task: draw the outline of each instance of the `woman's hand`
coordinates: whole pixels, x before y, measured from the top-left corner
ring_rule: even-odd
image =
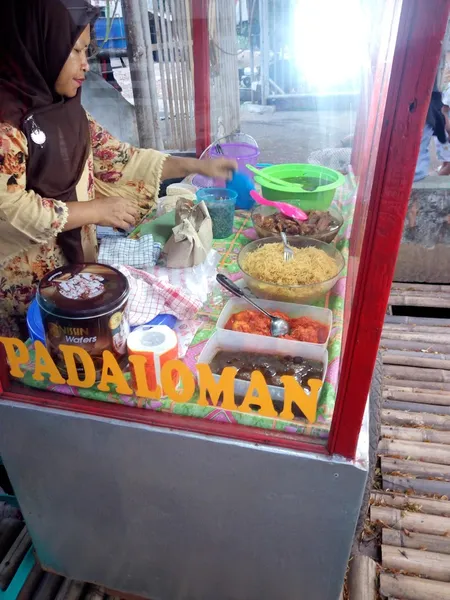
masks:
[[[135,225],[140,216],[139,206],[135,201],[118,197],[108,197],[103,199],[98,199],[90,201],[74,202],[68,202],[66,205],[68,209],[68,215],[64,230],[67,231],[87,225],[98,225],[126,230]]]
[[[199,161],[199,174],[216,179],[232,180],[233,172],[237,170],[238,166],[235,160],[224,158],[219,158],[217,159],[211,159]]]
[[[135,225],[139,219],[140,215],[139,207],[135,201],[118,197],[110,197],[103,199],[97,199],[92,201],[94,212],[94,224],[102,226],[122,229],[126,230]]]
[[[231,180],[234,171],[238,168],[236,160],[224,158],[201,160],[191,158],[168,156],[164,163],[162,173],[162,180],[182,178],[192,174],[197,174],[216,179]]]

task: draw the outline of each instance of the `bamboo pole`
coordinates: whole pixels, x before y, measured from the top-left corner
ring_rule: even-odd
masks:
[[[430,598],[437,600],[450,600],[450,587],[446,583],[418,578],[399,574],[393,575],[385,573],[381,573],[380,578],[380,593],[384,596],[393,597],[395,596],[404,600],[430,600]]]
[[[17,596],[16,600],[29,600],[32,598],[35,591],[44,573],[39,563],[36,563],[30,572],[26,580]],[[78,598],[74,599],[63,598],[63,599],[58,598],[54,600],[78,600]]]
[[[382,438],[378,446],[378,453],[381,455],[386,455],[406,457],[413,459],[422,460],[428,462],[446,465],[450,465],[450,446],[444,444],[401,441],[393,440],[386,438]]]
[[[411,294],[407,295],[399,295],[391,294],[389,301],[390,306],[408,306],[432,308],[450,308],[450,295],[437,293],[433,296],[419,295],[415,295]]]
[[[68,592],[67,596],[64,600],[77,600],[81,597],[84,590],[84,586],[85,586],[84,582],[76,581],[72,581],[71,585]]]
[[[385,318],[385,324],[409,324],[437,326],[450,326],[450,319],[424,318],[420,317],[404,316],[395,316],[387,315]]]
[[[415,513],[422,513],[445,517],[450,517],[450,502],[446,500],[441,500],[426,498],[419,496],[405,496],[404,494],[392,492],[372,492],[370,500],[372,506],[380,506],[412,511]]]
[[[441,553],[442,554],[450,554],[450,539],[444,536],[439,536],[409,532],[383,528],[382,533],[382,541],[383,545],[394,546]]]
[[[54,600],[67,600],[67,596],[71,585],[72,584],[72,580],[68,579],[64,579],[61,586],[58,591],[57,595],[55,596]]]
[[[431,578],[438,581],[450,582],[450,556],[442,554],[413,549],[406,549],[395,547],[382,545],[382,566],[390,569],[401,570],[406,572]]]
[[[168,60],[168,53],[163,36],[165,14],[163,9],[161,0],[153,0],[153,12],[155,20],[155,26],[157,38],[159,65],[163,99],[166,117],[166,124],[170,124],[170,147],[177,147],[178,141],[176,137],[175,122],[173,107],[173,99]]]
[[[410,425],[414,427],[431,427],[443,431],[450,431],[450,416],[433,414],[423,412],[409,413],[399,410],[392,410],[384,408],[381,412],[381,420],[384,425],[401,426]]]
[[[194,94],[194,82],[193,78],[194,68],[193,47],[192,32],[192,20],[190,0],[185,0],[184,7],[185,11],[184,15],[186,20],[187,50],[187,67],[189,70],[188,84],[189,82],[188,95],[190,99],[190,112],[189,110],[191,136],[193,147],[195,147],[195,117]]]
[[[161,20],[161,28],[162,42],[164,50],[164,62],[167,68],[167,81],[169,93],[169,98],[172,108],[173,130],[175,134],[174,142],[177,149],[182,147],[179,124],[180,110],[178,104],[178,93],[173,54],[173,50],[170,44],[169,31],[171,31],[170,12],[165,10],[167,8],[165,2],[159,1]]]
[[[429,442],[443,444],[450,444],[450,432],[442,431],[431,429],[425,429],[409,427],[402,427],[381,425],[381,437],[394,438],[398,440],[410,441]]]
[[[143,38],[145,50],[145,55],[147,66],[147,83],[149,90],[149,96],[151,104],[153,136],[154,140],[152,148],[163,151],[164,147],[160,125],[159,106],[156,82],[155,67],[153,59],[153,50],[151,40],[148,6],[148,0],[140,0],[140,8]]]
[[[0,564],[0,590],[5,590],[9,585],[22,561],[31,545],[31,538],[25,526]]]
[[[23,522],[20,520],[12,517],[8,517],[0,520],[0,561],[2,561],[5,556],[10,549],[11,546],[18,536],[24,527]]]
[[[450,293],[450,285],[432,284],[409,283],[393,282],[391,290],[412,291],[410,292],[418,291],[443,292]]]
[[[426,342],[428,343],[413,341],[405,341],[399,340],[394,337],[393,339],[382,336],[380,344],[380,349],[407,350],[415,351],[440,352],[445,353],[449,351],[449,345],[442,344],[438,344],[434,342]]]
[[[186,126],[187,135],[186,142],[186,148],[190,148],[195,147],[193,114],[194,115],[193,97],[194,97],[192,86],[193,71],[190,64],[189,43],[190,45],[189,36],[191,28],[191,21],[187,19],[186,0],[178,0],[179,6],[177,17],[175,23],[177,29],[177,33],[181,49],[180,59],[182,63],[183,89],[184,109],[185,113],[184,115]]]
[[[187,90],[188,89],[187,76],[187,70],[184,61],[184,41],[180,31],[180,22],[183,18],[182,11],[182,6],[185,0],[171,0],[172,8],[171,7],[172,17],[172,36],[174,41],[176,41],[176,65],[178,77],[181,110],[180,115],[183,135],[182,144],[182,150],[187,150],[192,147],[189,143],[189,102]]]
[[[81,598],[86,584],[83,582],[65,579],[55,599],[56,600],[78,600]]]
[[[104,588],[93,585],[89,586],[89,587],[84,599],[85,600],[104,600]]]
[[[386,474],[399,473],[405,475],[410,475],[425,478],[430,478],[434,477],[443,479],[444,480],[450,480],[450,466],[446,465],[439,465],[431,463],[424,463],[419,461],[415,461],[400,459],[394,459],[386,457],[381,457],[381,471]]]
[[[442,394],[434,393],[430,394],[424,391],[420,392],[406,392],[401,389],[390,388],[383,391],[383,398],[387,398],[389,400],[400,400],[406,402],[416,402],[424,404],[433,404],[437,406],[450,406],[450,395],[447,391]]]
[[[269,25],[268,4],[268,0],[259,0],[259,11],[260,33],[261,79],[261,104],[266,106],[269,93],[269,54],[270,50],[269,46],[270,42],[269,37]]]
[[[440,382],[425,382],[416,380],[396,379],[389,377],[384,377],[382,381],[384,387],[408,388],[415,391],[421,389],[428,391],[427,392],[439,391],[443,391],[450,392],[450,383]]]
[[[63,581],[63,577],[46,572],[40,582],[36,591],[33,596],[33,600],[48,600],[54,598]]]
[[[174,102],[175,122],[178,138],[178,144],[177,149],[184,150],[186,134],[182,102],[182,88],[180,80],[181,76],[179,68],[178,53],[173,36],[173,25],[175,17],[171,0],[165,0],[165,6],[167,10],[165,24],[166,24],[165,31],[166,39],[170,60],[170,66],[174,97]]]
[[[450,496],[450,482],[438,479],[422,479],[414,477],[394,475],[383,475],[382,480],[383,486],[383,490],[388,490],[400,492],[429,495],[432,496]]]
[[[169,117],[170,111],[167,96],[167,87],[165,73],[165,60],[163,56],[160,32],[160,18],[158,0],[151,0],[151,8],[153,13],[156,36],[156,49],[158,53],[158,67],[159,73],[165,118],[164,122],[166,141],[167,147],[173,148],[171,131],[172,121]]]
[[[439,394],[422,392],[414,392],[404,391],[401,389],[390,388],[384,390],[382,394],[383,398],[400,401],[429,404],[441,406],[450,406],[450,393]]]
[[[127,40],[129,52],[129,61],[135,105],[135,110],[138,129],[140,146],[146,148],[158,146],[158,142],[154,127],[154,121],[153,106],[148,79],[148,59],[146,47],[142,20],[141,5],[142,0],[123,0],[122,3],[126,27]]]
[[[433,290],[431,294],[429,290],[411,290],[406,293],[396,290],[391,291],[391,296],[402,297],[406,299],[417,298],[428,298],[429,300],[434,298],[437,296],[441,298],[446,298],[450,297],[449,289],[445,290]]]
[[[383,329],[382,335],[382,339],[393,339],[405,341],[411,341],[422,342],[427,345],[434,343],[445,344],[449,344],[450,336],[450,332],[439,333],[427,332],[401,331],[397,330]]]
[[[450,396],[450,390],[434,389],[427,389],[425,386],[429,383],[434,383],[432,382],[424,382],[422,387],[410,387],[403,385],[406,380],[396,380],[386,379],[383,383],[386,391],[403,392],[414,393],[418,395],[430,394],[437,397],[442,396]],[[445,385],[443,384],[437,384],[440,385]]]
[[[383,327],[383,331],[389,332],[393,332],[397,331],[402,332],[427,333],[436,334],[442,334],[447,335],[450,331],[450,327],[442,325],[417,325],[413,323],[407,324],[390,324],[384,323]]]
[[[439,405],[426,404],[417,402],[417,403],[401,401],[397,401],[385,399],[384,404],[385,409],[405,411],[424,413],[430,413],[438,415],[450,415],[450,407]]]
[[[401,530],[414,531],[418,533],[446,536],[450,535],[450,518],[435,515],[405,511],[400,510],[395,508],[372,505],[370,508],[370,519],[373,523],[380,522],[383,526]]]
[[[390,351],[388,352],[383,352],[382,356],[383,364],[392,365],[398,365],[416,367],[424,367],[432,369],[437,369],[450,370],[450,355],[434,354],[427,354],[408,351]]]
[[[355,555],[350,562],[349,566],[348,581],[348,590],[350,600],[354,599],[363,600],[376,600],[377,575],[376,568],[376,564],[374,560],[367,556],[361,555]]]
[[[394,377],[400,379],[420,379],[423,381],[433,381],[449,383],[450,381],[450,372],[439,369],[430,369],[415,367],[392,365],[385,365],[383,369],[384,375],[387,377]]]

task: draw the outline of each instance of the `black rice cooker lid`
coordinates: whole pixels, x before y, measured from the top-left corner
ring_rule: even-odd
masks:
[[[38,287],[37,298],[38,305],[42,311],[58,316],[69,318],[87,318],[107,314],[122,305],[129,295],[129,285],[125,276],[119,271],[109,266],[97,263],[85,263],[68,265],[50,272],[41,281]]]

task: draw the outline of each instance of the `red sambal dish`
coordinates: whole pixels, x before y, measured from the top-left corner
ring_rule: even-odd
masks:
[[[287,315],[279,311],[273,311],[271,314],[287,321],[290,327],[290,335],[280,336],[280,338],[312,343],[325,343],[328,335],[328,326],[307,317],[291,318]],[[225,329],[246,333],[269,336],[271,336],[270,329],[270,319],[257,311],[249,310],[245,310],[231,316],[225,326]]]

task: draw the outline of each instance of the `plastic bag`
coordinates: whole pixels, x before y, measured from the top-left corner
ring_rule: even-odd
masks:
[[[191,201],[181,198],[177,200],[175,218],[176,226],[173,228],[172,235],[165,245],[164,250],[166,257],[166,265],[171,268],[187,268],[200,265],[205,261],[208,253],[211,249],[213,240],[212,225],[212,221],[205,203],[203,201],[194,205]]]
[[[147,271],[159,278],[166,278],[172,285],[179,286],[198,297],[201,302],[205,303],[216,282],[217,266],[220,260],[220,255],[214,250],[210,250],[205,261],[201,264],[194,267],[175,269],[165,267],[163,262]]]

